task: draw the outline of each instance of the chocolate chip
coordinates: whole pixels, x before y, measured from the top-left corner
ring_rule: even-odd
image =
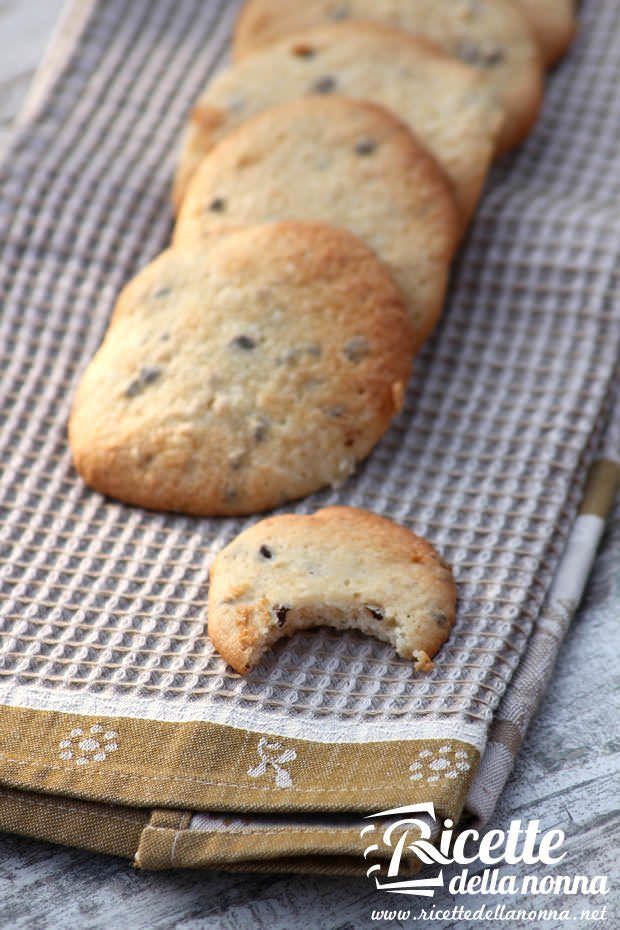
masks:
[[[343,350],[346,358],[352,363],[357,364],[367,356],[369,351],[370,347],[366,339],[360,336],[355,336],[346,343]]]
[[[316,50],[310,45],[306,43],[298,43],[292,47],[292,53],[297,57],[308,59],[314,58],[316,54]]]
[[[480,48],[469,40],[463,39],[456,45],[455,52],[459,58],[467,63],[476,65],[479,62]]]
[[[334,7],[329,11],[329,18],[333,21],[342,21],[350,16],[350,9],[348,5],[344,3],[341,3]]]
[[[139,374],[130,382],[125,391],[125,397],[134,397],[141,393],[147,386],[158,380],[161,375],[162,371],[158,366],[143,366],[140,370]]]
[[[320,78],[312,85],[311,90],[313,93],[324,94],[328,94],[332,92],[336,89],[337,81],[332,77],[328,75]]]
[[[212,212],[221,213],[226,210],[226,200],[221,197],[215,197],[211,202],[207,208]]]
[[[169,286],[160,286],[153,292],[152,297],[155,299],[162,299],[167,296],[172,292],[172,288]]]
[[[505,56],[503,51],[498,48],[487,52],[484,62],[485,66],[493,66],[498,64],[503,61]]]
[[[133,397],[140,393],[141,387],[140,382],[138,377],[130,382],[128,386],[125,391],[125,396],[129,398]]]
[[[144,384],[148,384],[152,383],[160,377],[161,373],[161,369],[156,366],[143,366],[141,370],[141,377]]]
[[[263,417],[259,417],[255,423],[253,429],[253,437],[256,443],[260,443],[264,441],[269,431],[269,421]]]
[[[376,606],[372,605],[364,605],[366,610],[372,615],[374,619],[379,620],[383,620],[385,615],[382,609]]]
[[[456,53],[459,58],[469,64],[480,67],[491,67],[496,65],[504,60],[504,52],[500,47],[484,48],[469,39],[462,39],[458,44],[456,48]]]
[[[243,334],[236,337],[230,342],[230,346],[246,351],[250,351],[256,348],[256,341],[249,336]]]
[[[273,552],[269,547],[265,545],[261,545],[259,552],[262,557],[266,559],[271,559],[273,556]]]
[[[282,605],[273,605],[273,612],[276,618],[278,627],[283,627],[286,621],[286,618],[290,608]]]
[[[441,611],[432,611],[432,618],[436,623],[439,627],[445,627],[448,623],[448,619],[445,613]]]
[[[370,138],[359,139],[355,147],[355,150],[358,155],[367,156],[372,154],[376,151],[377,147],[376,141]]]

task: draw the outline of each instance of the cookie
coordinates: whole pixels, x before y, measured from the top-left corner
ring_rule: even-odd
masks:
[[[352,20],[377,21],[432,40],[449,53],[481,70],[495,89],[507,113],[500,140],[501,151],[511,148],[524,139],[535,121],[541,104],[543,71],[541,55],[528,21],[513,0],[345,0],[306,0],[302,3],[291,3],[286,0],[248,0],[238,21],[234,45],[235,58],[239,59],[281,38],[330,22]]]
[[[391,644],[401,657],[414,660],[421,669],[432,667],[430,659],[447,639],[455,618],[456,589],[451,571],[428,542],[398,524],[370,512],[349,507],[329,507],[310,516],[294,514],[276,516],[262,520],[240,534],[218,554],[212,567],[208,603],[208,634],[218,652],[239,674],[247,673],[276,641],[300,630],[327,625],[339,630],[355,629]]]
[[[406,126],[385,110],[374,105],[335,96],[300,99],[254,117],[217,145],[201,164],[189,188],[174,232],[174,245],[185,249],[202,245],[205,237],[226,227],[288,219],[319,221],[350,230],[371,247],[387,266],[405,297],[415,331],[417,347],[421,345],[433,329],[443,304],[450,263],[458,244],[459,218],[451,188],[433,158],[415,140]]]
[[[547,67],[552,67],[564,55],[571,43],[576,33],[577,23],[575,12],[575,0],[516,0],[529,22],[531,26],[542,53],[543,59]]]
[[[166,251],[133,279],[121,294],[103,344],[83,375],[72,409],[68,433],[75,466],[86,483],[106,495],[148,508],[206,515],[228,515],[254,513],[345,480],[378,441],[401,406],[412,363],[413,337],[405,304],[392,279],[373,253],[350,233],[319,224],[277,223],[235,231],[213,240],[204,251]]]
[[[298,39],[286,40],[220,73],[197,103],[185,135],[172,198],[178,210],[191,177],[204,155],[231,130],[264,109],[312,94],[325,96],[333,93],[374,103],[390,110],[410,127],[423,145],[434,155],[452,182],[462,218],[462,229],[467,225],[479,199],[504,116],[487,81],[480,73],[430,45],[426,40],[413,38],[397,30],[355,22],[315,29]]]

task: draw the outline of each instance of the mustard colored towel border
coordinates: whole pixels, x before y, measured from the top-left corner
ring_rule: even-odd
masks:
[[[480,755],[469,743],[443,738],[387,742],[334,744],[276,737],[208,722],[172,723],[131,718],[96,717],[4,706],[0,710],[0,784],[20,789],[134,807],[171,807],[191,810],[248,812],[339,811],[368,813],[389,806],[433,800],[439,815],[458,819]]]

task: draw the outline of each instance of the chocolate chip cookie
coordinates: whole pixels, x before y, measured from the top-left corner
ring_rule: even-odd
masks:
[[[277,223],[236,231],[212,240],[206,250],[165,252],[134,278],[122,292],[104,342],[82,377],[72,411],[68,433],[76,469],[90,487],[123,501],[150,508],[208,515],[244,514],[260,511],[327,486],[342,483],[382,436],[402,404],[413,356],[413,336],[406,307],[390,276],[372,252],[350,233],[320,224]]]
[[[286,219],[322,221],[352,231],[371,247],[387,266],[407,301],[418,347],[427,339],[442,309],[450,263],[458,243],[459,219],[451,188],[432,156],[415,140],[408,128],[387,111],[374,105],[339,97],[312,97],[294,101],[253,118],[217,145],[203,161],[190,186],[177,221],[173,245],[184,248],[199,247],[212,232],[231,226]]]
[[[519,6],[511,0],[345,0],[306,0],[300,3],[291,3],[286,0],[248,0],[238,21],[234,46],[235,57],[239,59],[285,36],[295,34],[322,24],[354,20],[377,21],[432,40],[449,53],[479,69],[495,89],[507,113],[500,140],[502,151],[515,146],[528,134],[538,114],[542,95],[542,57],[528,22]]]
[[[425,147],[432,153],[450,178],[461,213],[461,229],[467,225],[479,199],[505,115],[486,79],[477,71],[421,39],[413,38],[398,30],[357,23],[346,23],[309,31],[252,56],[217,75],[195,106],[184,138],[172,197],[178,211],[190,180],[204,156],[232,130],[264,109],[310,95],[339,95],[380,104],[406,123]]]
[[[448,637],[455,618],[456,589],[451,571],[428,542],[390,520],[369,512],[349,507],[329,507],[310,516],[293,514],[272,517],[261,521],[239,535],[217,557],[212,567],[208,605],[208,634],[219,653],[238,673],[247,673],[276,641],[307,628],[327,625],[339,630],[355,629],[391,644],[401,657],[414,660],[420,669],[432,667],[431,659]]]

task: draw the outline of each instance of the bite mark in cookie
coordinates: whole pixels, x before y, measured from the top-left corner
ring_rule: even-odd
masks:
[[[388,519],[351,507],[330,507],[312,515],[281,515],[261,521],[242,533],[218,555],[212,568],[208,607],[208,633],[217,650],[236,671],[246,674],[280,638],[292,636],[296,631],[327,625],[339,630],[357,630],[391,644],[402,658],[413,660],[420,670],[432,667],[431,659],[447,638],[455,618],[456,589],[451,571],[429,543]]]

